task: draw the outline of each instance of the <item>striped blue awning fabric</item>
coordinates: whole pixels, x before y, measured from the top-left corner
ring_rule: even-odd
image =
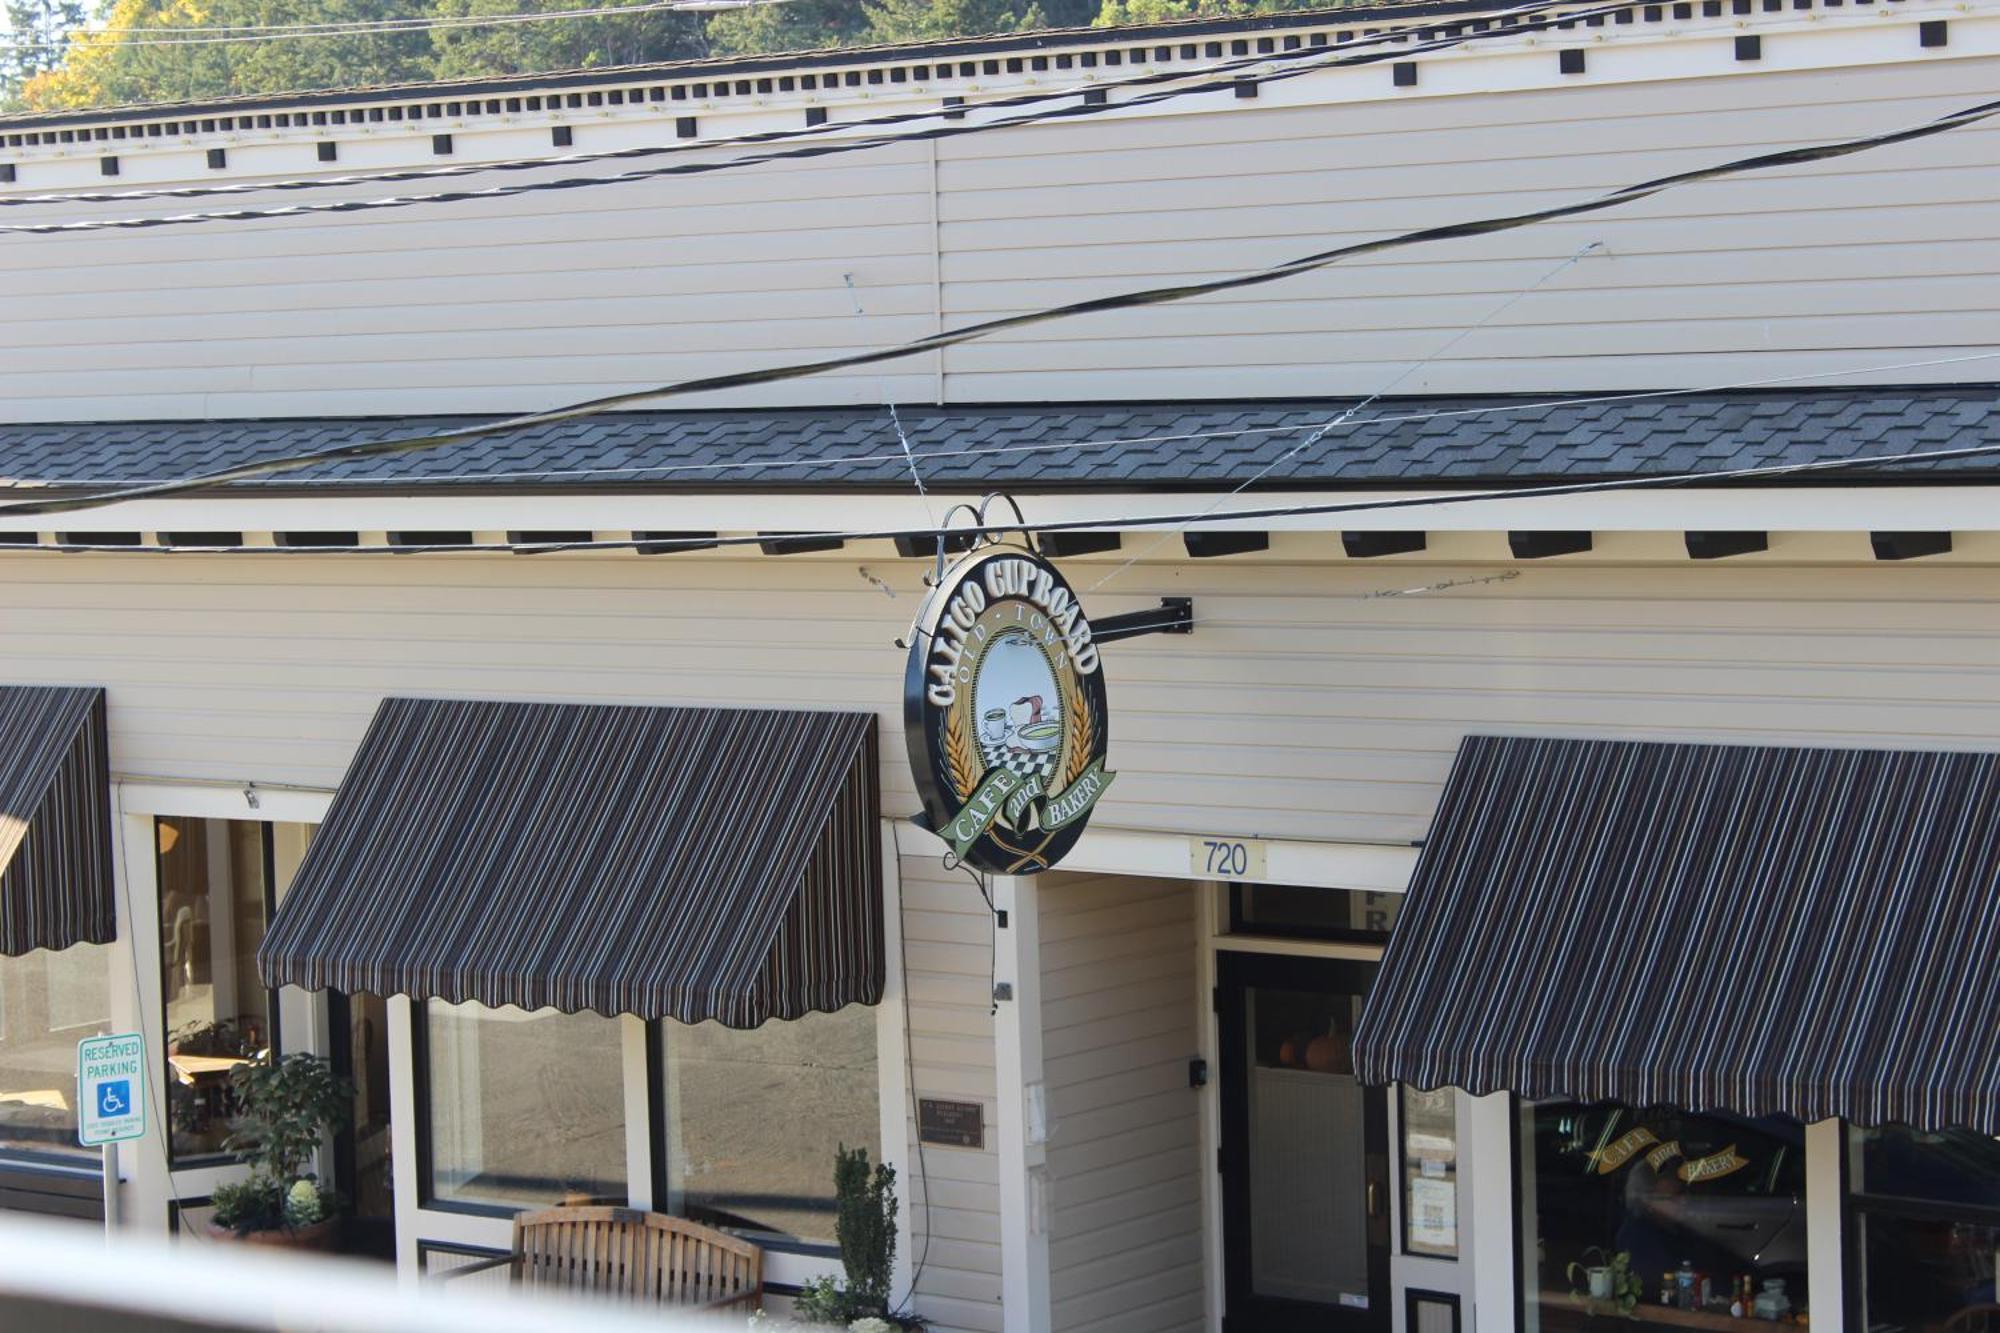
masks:
[[[95,687],[0,686],[0,845],[0,955],[17,956],[42,948],[61,950],[79,942],[108,943],[116,937],[105,692]]]
[[[1582,1100],[1886,1123],[2000,1134],[2000,757],[1992,754],[1816,749],[1472,736],[1463,742],[1353,1044],[1362,1079]]]
[[[447,1000],[721,1023],[738,1028],[881,999],[885,974],[876,718],[870,714],[775,710],[672,708],[391,698],[382,704],[258,952],[265,983]]]

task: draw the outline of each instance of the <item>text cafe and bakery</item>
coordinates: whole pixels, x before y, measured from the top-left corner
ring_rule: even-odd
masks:
[[[248,1166],[230,1151],[234,1068],[275,1055],[321,1054],[354,1088],[316,1167],[343,1202],[337,1243],[449,1298],[535,1208],[603,1201],[683,1216],[759,1246],[769,1308],[835,1273],[833,1161],[845,1144],[897,1170],[897,1300],[944,1333],[1546,1333],[1784,1325],[1845,1333],[1987,1333],[2000,1296],[2000,467],[1992,382],[1991,130],[1973,127],[1635,198],[1588,216],[1373,256],[1244,291],[1050,321],[880,364],[484,435],[492,419],[683,376],[734,375],[1277,261],[1320,246],[1565,203],[1620,185],[1916,124],[1992,97],[2000,16],[1919,0],[1778,10],[1668,5],[1450,48],[1440,19],[1348,8],[829,53],[720,80],[728,61],[504,79],[488,91],[374,88],[170,113],[114,110],[0,118],[11,220],[112,217],[139,204],[28,200],[97,190],[108,153],[132,188],[233,186],[276,175],[531,160],[672,143],[706,161],[731,134],[856,134],[847,121],[1005,96],[1077,92],[1050,121],[546,196],[476,191],[461,203],[0,239],[10,293],[0,478],[0,1206],[149,1234],[194,1233]],[[1409,24],[1429,34],[1393,60],[1129,106],[1118,78],[1193,75],[1232,55],[1362,51]],[[310,455],[323,461],[187,492],[131,491]]]

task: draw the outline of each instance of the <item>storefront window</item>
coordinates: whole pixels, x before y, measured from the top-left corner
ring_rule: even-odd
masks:
[[[271,902],[268,849],[269,826],[259,822],[174,818],[155,819],[170,1148],[175,1159],[221,1152],[236,1110],[229,1075],[233,1067],[266,1052],[273,1044],[275,1000],[259,979],[255,957],[267,925]]]
[[[426,1196],[432,1200],[480,1207],[517,1208],[580,1203],[624,1203],[627,1199],[623,1068],[619,1022],[588,1011],[571,1014],[430,1001],[424,1008],[427,1163]]]
[[[1452,1259],[1458,1258],[1457,1233],[1457,1128],[1455,1091],[1448,1087],[1428,1091],[1404,1086],[1400,1100],[1403,1178],[1404,1252],[1414,1255]]]
[[[1901,1127],[1850,1131],[1849,1178],[1864,1328],[1876,1333],[1985,1327],[1972,1312],[1992,1310],[2000,1277],[2000,1140],[1966,1131],[1920,1132]]]
[[[747,1032],[715,1025],[659,1024],[656,1035],[663,1052],[667,1209],[703,1222],[783,1241],[830,1242],[834,1239],[833,1170],[838,1148],[867,1148],[872,1161],[881,1159],[874,1009],[856,1004],[832,1014],[811,1014],[795,1021],[774,1021]]]
[[[1574,1328],[1579,1314],[1628,1315],[1641,1327],[1684,1328],[1689,1310],[1726,1319],[1735,1309],[1749,1317],[1793,1319],[1808,1312],[1803,1126],[1792,1120],[1693,1115],[1663,1107],[1638,1112],[1616,1104],[1525,1103],[1520,1111],[1519,1177],[1525,1329]]]
[[[0,1151],[13,1156],[97,1157],[99,1151],[78,1146],[76,1088],[77,1042],[109,1031],[108,963],[106,946],[79,944],[59,952],[39,950],[18,957],[0,957]]]

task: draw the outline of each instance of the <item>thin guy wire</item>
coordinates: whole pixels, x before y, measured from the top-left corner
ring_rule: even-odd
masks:
[[[1413,230],[1373,240],[1346,244],[1234,275],[1135,290],[987,320],[869,351],[710,376],[606,394],[558,408],[512,416],[477,425],[396,440],[349,445],[219,469],[180,481],[65,498],[0,504],[0,516],[74,512],[116,502],[199,490],[249,477],[268,476],[319,464],[365,457],[393,457],[671,397],[784,382],[837,370],[857,369],[991,337],[1000,333],[1090,314],[1147,307],[1264,285],[1327,268],[1344,260],[1407,247],[1490,235],[1622,206],[1682,186],[1754,172],[1823,161],[1955,131],[2000,115],[2000,100],[1961,109],[1910,128],[1761,154],[1639,182],[1572,203]]]
[[[1525,298],[1602,246],[1602,242],[1594,239],[1542,274],[1532,283],[1518,290],[1473,323],[1461,329],[1419,361],[1410,363],[1386,384],[1325,423],[1230,490],[1215,497],[1204,512],[1211,512],[1261,481],[1292,457],[1318,443],[1331,431],[1348,423],[1359,413],[1480,330]],[[1097,591],[1184,530],[1161,533],[1089,587],[1088,591]]]

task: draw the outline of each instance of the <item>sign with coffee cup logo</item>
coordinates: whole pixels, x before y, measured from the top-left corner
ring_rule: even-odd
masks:
[[[1114,776],[1104,768],[1108,741],[1106,694],[1097,645],[1075,593],[1053,566],[1025,549],[989,546],[972,553],[947,571],[920,610],[911,643],[905,682],[905,731],[912,767],[925,810],[916,821],[945,839],[959,863],[995,873],[1030,874],[1053,867],[1070,850]]]

